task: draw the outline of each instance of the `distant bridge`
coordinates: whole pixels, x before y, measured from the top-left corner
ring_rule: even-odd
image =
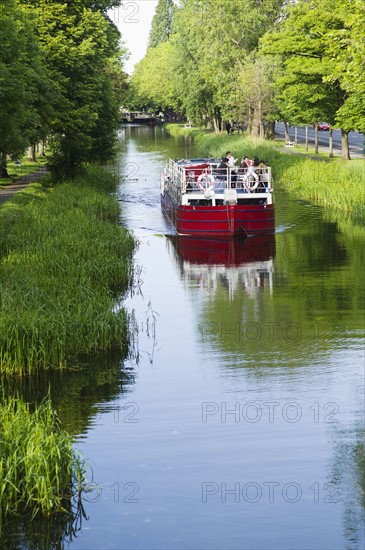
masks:
[[[161,122],[161,116],[157,115],[153,112],[141,111],[130,111],[122,110],[121,112],[122,122],[126,122],[130,123],[134,122],[155,124],[157,120]]]

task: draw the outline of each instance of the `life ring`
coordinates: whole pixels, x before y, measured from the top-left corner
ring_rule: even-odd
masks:
[[[249,168],[246,175],[244,177],[244,181],[246,188],[250,191],[255,191],[259,184],[259,177],[257,173],[253,170]],[[253,177],[254,181],[253,185],[250,185],[250,181]]]
[[[209,189],[209,190],[213,189],[215,184],[215,180],[213,176],[211,174],[203,173],[198,177],[197,181],[199,188],[204,192]]]

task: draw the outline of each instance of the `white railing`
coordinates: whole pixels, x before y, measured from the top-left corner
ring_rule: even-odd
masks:
[[[265,166],[261,168],[251,166],[247,168],[225,168],[221,169],[217,167],[217,162],[209,162],[208,171],[208,175],[204,177],[204,173],[199,177],[193,163],[189,164],[181,164],[171,159],[167,165],[165,171],[166,184],[177,202],[186,204],[191,199],[211,199],[215,203],[213,196],[217,199],[231,195],[241,199],[256,198],[268,198],[270,203],[273,190],[273,185],[271,171],[271,167]],[[213,193],[206,193],[213,189]],[[204,172],[204,169],[199,171]]]

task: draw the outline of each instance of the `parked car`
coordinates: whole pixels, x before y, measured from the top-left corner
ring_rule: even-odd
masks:
[[[330,129],[330,125],[328,123],[322,122],[318,122],[318,130],[321,131],[329,131]]]

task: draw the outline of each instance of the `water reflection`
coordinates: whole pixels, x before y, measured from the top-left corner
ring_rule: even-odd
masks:
[[[228,292],[228,296],[231,301],[236,293],[243,291],[252,298],[266,288],[271,292],[273,288],[273,260],[275,256],[275,235],[264,236],[245,239],[229,239],[220,240],[208,239],[201,239],[189,237],[167,237],[168,249],[174,254],[179,266],[182,279],[187,287],[196,287],[205,291],[208,295],[213,296],[217,293],[219,288],[225,288]]]
[[[56,513],[49,517],[41,516],[40,517],[20,516],[11,519],[4,522],[2,526],[3,530],[0,536],[0,547],[5,549],[18,550],[24,549],[31,550],[60,550],[72,542],[81,530],[83,521],[86,517],[81,499],[78,495],[73,502],[66,502],[64,511]]]
[[[111,353],[98,356],[87,365],[73,369],[20,379],[16,378],[2,378],[0,387],[3,394],[9,397],[18,396],[27,403],[39,404],[49,395],[53,406],[56,410],[64,430],[73,435],[77,435],[79,439],[85,435],[89,429],[98,421],[101,413],[112,406],[114,401],[130,391],[135,381],[134,371],[130,367],[126,368],[123,364],[121,353]]]

